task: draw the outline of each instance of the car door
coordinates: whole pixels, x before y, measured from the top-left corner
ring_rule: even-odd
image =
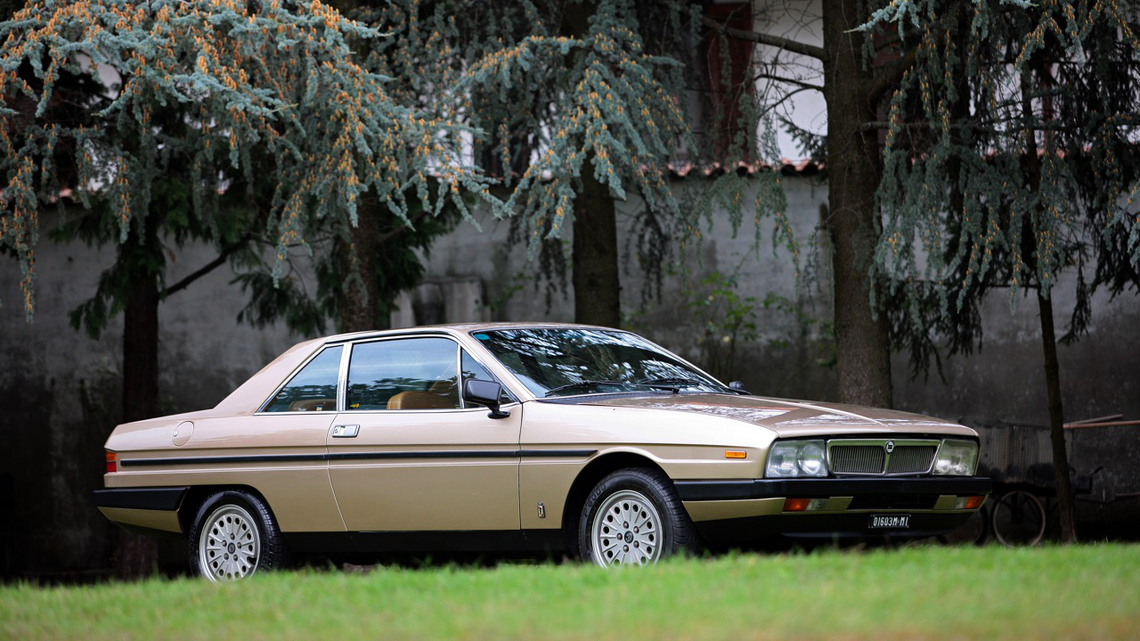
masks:
[[[329,469],[334,491],[348,531],[509,530],[519,529],[518,493],[519,439],[522,411],[517,406],[508,418],[490,419],[486,407],[464,407],[459,391],[461,350],[457,342],[445,336],[413,336],[360,342],[351,345],[343,408],[328,433]]]

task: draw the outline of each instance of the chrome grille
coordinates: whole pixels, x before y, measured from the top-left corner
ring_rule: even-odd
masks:
[[[933,446],[915,445],[916,446],[900,445],[895,448],[890,457],[887,470],[887,474],[911,474],[927,472],[930,468],[937,448]]]
[[[827,447],[830,472],[836,476],[851,475],[890,475],[923,474],[929,472],[938,448],[940,441],[932,439],[898,439],[877,438],[873,439],[837,439],[829,441]]]
[[[887,453],[882,445],[833,445],[830,449],[830,457],[829,461],[831,472],[835,474],[882,474]]]

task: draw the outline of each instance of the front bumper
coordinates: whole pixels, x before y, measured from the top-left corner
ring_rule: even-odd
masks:
[[[869,478],[754,479],[714,481],[676,481],[675,485],[681,501],[733,500],[778,497],[820,498],[833,496],[892,495],[901,498],[907,495],[980,495],[989,494],[991,490],[991,479],[978,477],[921,477],[889,478]]]
[[[708,539],[725,542],[741,542],[769,535],[866,537],[883,535],[917,537],[946,533],[963,524],[977,509],[956,509],[959,497],[987,495],[991,492],[991,479],[975,477],[922,477],[878,478],[752,479],[717,481],[675,481],[679,496],[701,533]],[[908,527],[895,529],[871,529],[870,514],[907,514]],[[785,500],[790,499],[817,499],[810,511],[785,511]]]

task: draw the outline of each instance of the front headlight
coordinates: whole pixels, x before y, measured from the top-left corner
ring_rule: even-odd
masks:
[[[978,445],[972,441],[946,439],[942,444],[940,448],[932,470],[932,475],[955,475],[966,476],[973,475],[976,471],[978,452]]]
[[[778,441],[773,444],[768,457],[768,462],[765,476],[769,478],[816,477],[826,477],[828,473],[825,449],[823,440],[802,440],[798,441]]]

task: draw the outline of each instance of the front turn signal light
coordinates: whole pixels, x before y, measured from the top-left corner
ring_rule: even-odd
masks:
[[[829,499],[825,498],[786,498],[783,510],[786,512],[793,512],[816,511],[824,509]]]
[[[956,509],[976,509],[982,506],[986,496],[968,496],[966,497],[958,497],[956,504]]]
[[[726,459],[745,459],[747,456],[747,452],[742,450],[727,450],[723,453]]]
[[[810,499],[804,498],[786,498],[783,510],[789,512],[798,512],[807,510],[810,503]]]
[[[117,473],[117,453],[113,451],[107,450],[106,453],[106,468],[105,466],[106,473]]]

